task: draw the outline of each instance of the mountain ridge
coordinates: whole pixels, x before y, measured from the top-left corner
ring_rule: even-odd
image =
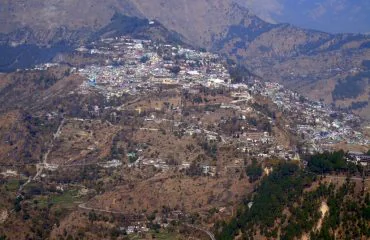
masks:
[[[11,9],[9,13],[0,15],[0,23],[5,23],[0,28],[0,42],[14,44],[29,42],[45,45],[62,41],[72,42],[81,42],[92,33],[100,30],[109,25],[112,17],[117,12],[125,15],[156,20],[170,31],[177,32],[188,43],[195,47],[200,47],[215,51],[246,65],[255,73],[269,81],[277,81],[312,98],[317,100],[321,99],[327,103],[333,103],[339,107],[344,105],[336,101],[334,90],[348,77],[352,75],[352,71],[362,71],[362,62],[370,59],[370,36],[363,34],[332,34],[314,30],[304,29],[288,24],[273,24],[265,22],[255,15],[248,9],[231,0],[185,0],[181,1],[169,0],[143,0],[133,1],[129,0],[87,1],[76,2],[67,0],[58,1],[54,0],[50,1],[46,4],[40,0],[22,1],[8,1],[2,0],[3,9]],[[369,101],[366,90],[360,99],[352,98],[347,98],[346,106],[358,102]],[[369,118],[370,106],[355,110],[364,117]],[[361,88],[368,89],[370,85],[364,81]],[[83,6],[82,11],[75,11]],[[30,11],[23,11],[26,6]]]

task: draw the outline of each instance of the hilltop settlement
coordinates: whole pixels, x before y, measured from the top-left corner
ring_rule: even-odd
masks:
[[[40,93],[17,101],[20,110],[10,112],[1,119],[4,127],[1,156],[7,156],[7,162],[2,161],[1,174],[4,184],[2,189],[4,204],[0,204],[2,230],[18,226],[10,223],[19,218],[24,219],[25,233],[5,231],[8,236],[21,239],[36,235],[40,238],[67,239],[69,235],[89,239],[139,239],[153,239],[164,234],[170,239],[186,239],[178,236],[202,239],[216,239],[210,229],[217,231],[218,221],[239,216],[239,202],[247,204],[241,210],[252,209],[255,203],[252,197],[256,192],[256,182],[266,175],[265,181],[284,162],[298,166],[306,171],[332,171],[337,165],[323,170],[312,167],[309,161],[314,154],[330,154],[342,149],[339,161],[346,161],[339,168],[343,177],[349,165],[357,178],[368,175],[369,157],[365,154],[370,145],[370,140],[358,116],[306,98],[280,84],[263,80],[232,61],[210,52],[146,40],[122,36],[102,39],[80,47],[50,63],[39,65],[32,69],[18,71],[13,79],[24,79],[27,75]],[[3,100],[4,106],[14,103],[19,91]],[[22,131],[28,131],[24,142],[18,138]]]

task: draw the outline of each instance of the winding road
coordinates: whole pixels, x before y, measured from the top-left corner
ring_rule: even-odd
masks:
[[[88,207],[87,208],[86,203],[82,203],[78,205],[78,209],[79,208],[83,210],[99,212],[113,214],[120,214],[125,216],[129,218],[133,218],[137,219],[140,217],[136,215],[127,215],[126,213],[118,211],[114,211],[101,209]],[[211,231],[204,229],[204,228],[189,224],[185,224],[186,226],[197,230],[203,232],[208,235],[211,240],[216,240],[216,239],[214,235]]]
[[[330,179],[340,179],[345,180],[348,178],[344,176],[324,176],[324,180],[325,178]],[[350,180],[355,180],[360,181],[364,180],[365,182],[370,181],[370,178],[368,177],[364,179],[360,177],[351,177]]]
[[[65,119],[64,116],[59,126],[58,127],[57,131],[53,134],[53,138],[48,147],[48,149],[46,153],[44,155],[41,163],[37,164],[37,172],[35,176],[33,178],[31,177],[22,185],[20,187],[18,191],[18,193],[22,193],[21,192],[30,182],[38,179],[41,175],[44,169],[44,168],[47,164],[48,155],[49,155],[54,145],[54,141],[60,136],[62,127],[63,126],[65,122]]]
[[[197,230],[201,231],[205,233],[209,236],[211,240],[216,240],[216,239],[213,233],[208,230],[202,228],[194,225],[188,224],[185,225],[191,228],[193,228]]]

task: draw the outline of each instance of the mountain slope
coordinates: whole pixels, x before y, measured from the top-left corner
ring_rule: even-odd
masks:
[[[209,46],[213,40],[222,37],[229,25],[238,24],[245,14],[249,15],[249,11],[234,4],[232,0],[219,0],[215,1],[201,0],[187,0],[177,1],[151,0],[153,1],[143,0],[136,1],[130,0],[110,0],[106,1],[90,0],[73,1],[67,0],[53,0],[46,2],[38,0],[31,0],[26,2],[19,0],[13,1],[1,0],[0,29],[2,35],[1,40],[10,42],[12,41],[21,42],[30,41],[34,43],[47,43],[55,39],[73,39],[72,37],[76,35],[80,35],[85,31],[96,31],[108,25],[113,15],[117,12],[130,16],[137,16],[143,18],[156,19],[170,29],[178,32],[190,40],[194,45]]]
[[[244,31],[239,25],[239,32],[235,32],[236,26],[231,26],[226,40],[219,43],[215,48],[249,66],[249,68],[264,79],[270,81],[276,81],[282,83],[286,86],[314,99],[321,100],[349,110],[354,110],[365,118],[369,118],[369,108],[368,104],[369,98],[369,79],[368,68],[364,65],[370,57],[369,37],[364,35],[346,34],[331,34],[315,31],[301,29],[290,25],[282,24],[271,26],[267,25],[262,29]]]
[[[112,18],[109,24],[104,27],[93,33],[89,40],[91,41],[100,39],[102,37],[108,37],[131,36],[132,38],[145,39],[149,39],[158,42],[163,42],[171,44],[184,44],[185,38],[176,32],[170,31],[166,28],[160,23],[156,21],[150,21],[147,19],[124,15],[116,13]]]
[[[351,110],[355,110],[364,117],[369,117],[369,83],[369,79],[363,66],[363,62],[370,59],[370,37],[365,35],[345,34],[330,34],[322,32],[302,29],[286,24],[271,24],[264,21],[253,14],[246,8],[239,5],[233,0],[150,0],[120,0],[96,1],[82,0],[77,2],[68,0],[53,0],[46,2],[38,0],[22,1],[13,1],[1,0],[1,5],[0,24],[0,42],[7,43],[21,43],[25,42],[43,44],[58,43],[62,41],[74,43],[86,40],[93,33],[107,31],[112,25],[111,20],[115,13],[121,13],[125,15],[156,20],[169,30],[177,32],[192,45],[198,47],[204,47],[224,54],[228,57],[248,66],[253,72],[269,81],[277,81],[314,99],[321,99],[328,103],[334,103],[338,106]],[[355,83],[354,94],[341,96],[342,89],[351,84],[351,79],[356,78],[356,74],[360,74],[362,80]]]

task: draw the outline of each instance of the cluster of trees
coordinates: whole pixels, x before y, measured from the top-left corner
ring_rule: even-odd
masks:
[[[227,240],[232,239],[241,232],[246,239],[253,239],[253,237],[257,232],[257,226],[260,226],[260,233],[268,237],[277,237],[278,229],[275,225],[277,219],[283,219],[283,210],[288,206],[294,203],[303,193],[303,189],[311,184],[313,180],[313,176],[302,172],[297,165],[290,163],[281,163],[274,171],[274,172],[262,180],[259,187],[256,192],[255,196],[250,200],[245,200],[244,203],[239,210],[236,217],[232,219],[229,223],[224,223],[226,222],[216,224],[217,234],[217,239]],[[251,208],[247,207],[251,200],[253,204]]]
[[[229,60],[228,63],[230,66],[231,64],[233,65],[228,68],[232,82],[233,83],[245,83],[254,75],[243,65],[235,65],[234,66],[235,62]]]
[[[338,238],[341,239],[360,239],[363,237],[369,238],[370,234],[370,227],[367,225],[370,218],[370,207],[369,194],[364,195],[363,192],[355,193],[355,184],[347,182],[338,189],[332,184],[328,185],[324,184],[320,184],[318,188],[314,191],[305,193],[302,198],[294,208],[290,208],[291,216],[289,219],[289,224],[282,228],[282,239],[292,239],[299,238],[304,233],[310,233],[310,239],[330,240]],[[322,201],[327,201],[329,210],[324,219],[320,230],[315,231],[318,221],[322,217],[318,210]]]
[[[236,216],[229,222],[222,222],[215,224],[217,239],[227,240],[242,235],[242,239],[254,239],[257,232],[268,238],[277,238],[279,234],[281,239],[299,239],[304,234],[308,234],[311,239],[316,240],[349,239],[368,239],[370,236],[370,227],[368,224],[370,220],[370,194],[360,191],[355,191],[355,183],[347,182],[339,188],[333,184],[326,184],[320,183],[314,190],[305,192],[304,189],[307,189],[317,179],[316,175],[300,170],[298,166],[290,163],[283,163],[277,167],[273,173],[262,180],[253,198],[246,199],[239,209]],[[319,211],[322,202],[326,202],[328,206],[329,210],[322,222],[321,228],[317,230],[319,219],[323,217]],[[289,214],[284,213],[287,208]],[[254,204],[250,207],[250,201]]]
[[[324,219],[321,230],[318,232],[311,232],[311,239],[315,240],[348,239],[363,239],[364,236],[368,240],[370,236],[370,228],[368,224],[370,220],[370,208],[369,193],[364,196],[363,192],[357,193],[355,191],[355,184],[348,182],[336,190],[334,185],[329,185],[328,190],[326,195],[329,209],[329,215]]]
[[[97,213],[94,211],[90,211],[87,216],[88,219],[91,224],[91,227],[83,230],[82,235],[80,231],[79,230],[78,236],[79,234],[81,238],[84,238],[87,231],[88,232],[93,232],[93,233],[97,230],[94,226],[94,222],[101,222],[99,221],[105,222],[123,224],[126,220],[125,216],[116,216],[112,215],[109,217],[105,214],[101,214]],[[121,230],[121,229],[117,227],[114,227],[110,228],[99,228],[100,234],[107,236],[110,236],[110,239],[116,239],[123,236],[126,236],[127,234],[126,230]],[[73,239],[72,235],[71,238]]]
[[[243,135],[244,131],[249,131],[247,130],[242,130],[241,126],[245,126],[245,122],[249,124],[248,125],[256,128],[260,131],[262,131],[271,133],[272,131],[272,125],[267,118],[258,118],[251,116],[247,116],[245,120],[241,120],[238,116],[234,116],[227,119],[223,118],[223,120],[227,120],[219,124],[220,127],[223,132],[229,135],[234,135],[238,137],[239,133]]]
[[[46,89],[54,85],[58,80],[58,78],[57,77],[53,75],[49,75],[41,74],[39,77],[34,79],[34,81],[37,85],[41,86],[42,89]]]
[[[143,63],[145,63],[149,61],[150,60],[149,56],[145,55],[144,55],[140,58],[140,62]]]
[[[339,151],[319,153],[311,156],[308,159],[308,169],[313,172],[319,174],[326,174],[335,172],[336,173],[343,173],[345,172],[356,173],[358,170],[356,165],[352,163],[346,161],[346,153],[342,150]]]
[[[176,75],[181,71],[181,70],[180,66],[176,66],[178,65],[174,66],[170,68],[170,72]]]
[[[205,97],[203,98],[199,95],[197,95],[192,99],[192,103],[196,103],[199,104],[205,102],[203,103],[208,103],[209,101],[210,100]]]
[[[14,208],[15,212],[19,212],[23,209],[22,208],[21,202],[24,200],[22,196],[17,196],[14,202]]]
[[[254,182],[260,179],[260,176],[261,178],[263,172],[261,164],[258,164],[256,160],[254,159],[252,162],[252,164],[246,168],[246,173],[249,178],[250,183],[251,182]]]
[[[276,117],[276,115],[274,111],[271,111],[268,104],[260,104],[256,102],[252,104],[252,106],[255,110],[264,114],[267,116],[272,118],[273,119],[277,118]]]
[[[214,159],[217,159],[217,153],[218,149],[217,144],[218,143],[212,142],[209,143],[206,139],[201,145],[202,148],[208,156]]]
[[[297,202],[293,205],[289,206],[289,211],[291,215],[288,220],[287,216],[283,216],[282,223],[285,223],[281,230],[282,239],[299,239],[302,235],[302,234],[311,232],[317,225],[321,216],[319,210],[321,203],[324,199],[330,192],[328,187],[326,185],[320,184],[318,188],[312,192],[308,192],[304,193],[302,198],[297,200]]]
[[[126,139],[123,131],[121,131],[115,135],[112,142],[110,154],[110,158],[113,159],[122,159],[125,153],[125,149],[121,145],[120,143]]]

